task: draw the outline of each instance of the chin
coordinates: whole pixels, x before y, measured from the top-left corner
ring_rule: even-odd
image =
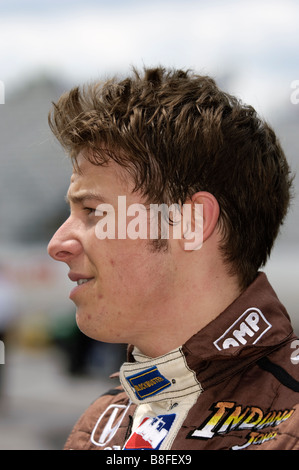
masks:
[[[121,342],[118,337],[120,335],[116,334],[116,335],[111,331],[111,327],[105,329],[105,325],[101,322],[100,326],[93,323],[92,315],[87,312],[83,312],[77,309],[76,316],[76,321],[77,325],[81,332],[90,338],[97,341],[109,343],[117,343]]]
[[[77,325],[81,332],[85,334],[87,336],[93,339],[97,339],[95,332],[95,330],[92,326],[92,317],[89,313],[80,311],[79,307],[78,309],[77,307],[76,316],[76,321]]]

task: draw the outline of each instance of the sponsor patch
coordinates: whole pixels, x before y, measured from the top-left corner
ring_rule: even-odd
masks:
[[[123,405],[113,404],[109,405],[105,411],[101,414],[97,421],[91,434],[90,440],[94,445],[103,447],[114,437],[118,430],[131,404],[130,401],[128,405]],[[100,424],[106,420],[106,424],[102,430],[100,435],[98,435],[101,428]]]
[[[159,415],[155,417],[145,417],[139,426],[132,435],[127,442],[123,450],[155,450],[159,449],[162,443],[168,434],[176,416],[175,414],[170,414],[168,415]]]
[[[272,326],[258,308],[248,308],[241,316],[213,343],[219,351],[233,347],[237,347],[248,344],[255,344]]]
[[[170,381],[168,380],[161,374],[156,366],[150,368],[133,375],[126,378],[129,383],[133,389],[138,399],[142,400],[149,396],[155,395],[159,393],[163,390],[171,385]]]
[[[245,448],[253,444],[260,444],[276,437],[277,431],[260,432],[265,428],[269,428],[276,427],[291,417],[294,413],[294,409],[273,410],[265,413],[262,409],[256,406],[248,406],[244,407],[233,402],[220,401],[213,404],[210,410],[212,411],[208,417],[195,431],[191,431],[187,437],[193,439],[200,439],[207,440],[219,436],[224,436],[231,432],[248,430],[247,441],[241,446],[235,446],[231,449],[236,450]]]

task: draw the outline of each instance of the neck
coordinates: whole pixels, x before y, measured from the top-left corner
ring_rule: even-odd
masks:
[[[138,336],[133,339],[137,341],[131,341],[142,353],[150,357],[157,357],[165,354],[181,346],[194,335],[222,313],[241,293],[238,278],[228,274],[227,266],[224,262],[222,254],[219,249],[220,234],[216,230],[204,243],[200,250],[187,252],[175,247],[171,249],[172,261],[172,268],[167,292],[163,292],[163,297],[156,300],[153,305],[149,307],[149,311],[144,313],[146,319]]]
[[[218,270],[218,276],[215,272],[212,276],[208,276],[195,280],[180,280],[180,284],[173,292],[172,298],[168,298],[166,302],[160,305],[159,320],[156,324],[151,323],[151,317],[149,313],[149,327],[148,331],[143,331],[138,338],[133,344],[138,347],[141,352],[147,356],[154,358],[165,354],[184,344],[190,338],[222,313],[241,293],[238,283],[235,278],[220,275]]]

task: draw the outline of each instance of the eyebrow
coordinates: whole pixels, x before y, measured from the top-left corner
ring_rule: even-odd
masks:
[[[100,194],[89,191],[83,191],[77,194],[72,194],[70,191],[65,197],[65,201],[69,204],[71,203],[76,204],[80,204],[85,202],[86,201],[94,201],[103,203],[107,200]]]

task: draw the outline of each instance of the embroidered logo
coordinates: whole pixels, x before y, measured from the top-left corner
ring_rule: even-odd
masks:
[[[139,400],[142,400],[149,396],[155,395],[159,393],[163,390],[171,385],[170,381],[165,378],[159,371],[156,366],[155,366],[148,369],[144,370],[137,374],[130,376],[126,378],[129,383],[134,390],[136,395]]]
[[[91,438],[90,439],[93,444],[97,446],[105,446],[114,436],[118,430],[131,404],[131,402],[127,405],[121,405],[115,404],[109,405],[105,411],[101,414],[97,421],[91,434]],[[104,419],[108,419],[100,435],[97,436],[100,425]]]
[[[238,347],[247,344],[255,344],[272,326],[258,308],[248,308],[241,316],[213,343],[218,350],[227,349],[231,347]]]
[[[154,450],[159,449],[162,443],[168,434],[176,416],[175,414],[171,414],[167,415],[159,415],[156,417],[146,417],[139,426],[129,439],[125,445],[124,450]]]
[[[233,402],[224,402],[220,401],[212,405],[211,409],[212,413],[208,417],[196,430],[189,433],[188,438],[205,440],[213,438],[217,436],[224,436],[233,431],[248,431],[247,440],[242,446],[237,446],[232,447],[233,451],[245,448],[253,444],[260,444],[274,438],[277,434],[276,430],[264,433],[260,432],[265,428],[280,426],[279,425],[290,418],[294,412],[294,409],[275,410],[269,411],[265,413],[261,408],[254,406],[249,406],[243,407]]]

